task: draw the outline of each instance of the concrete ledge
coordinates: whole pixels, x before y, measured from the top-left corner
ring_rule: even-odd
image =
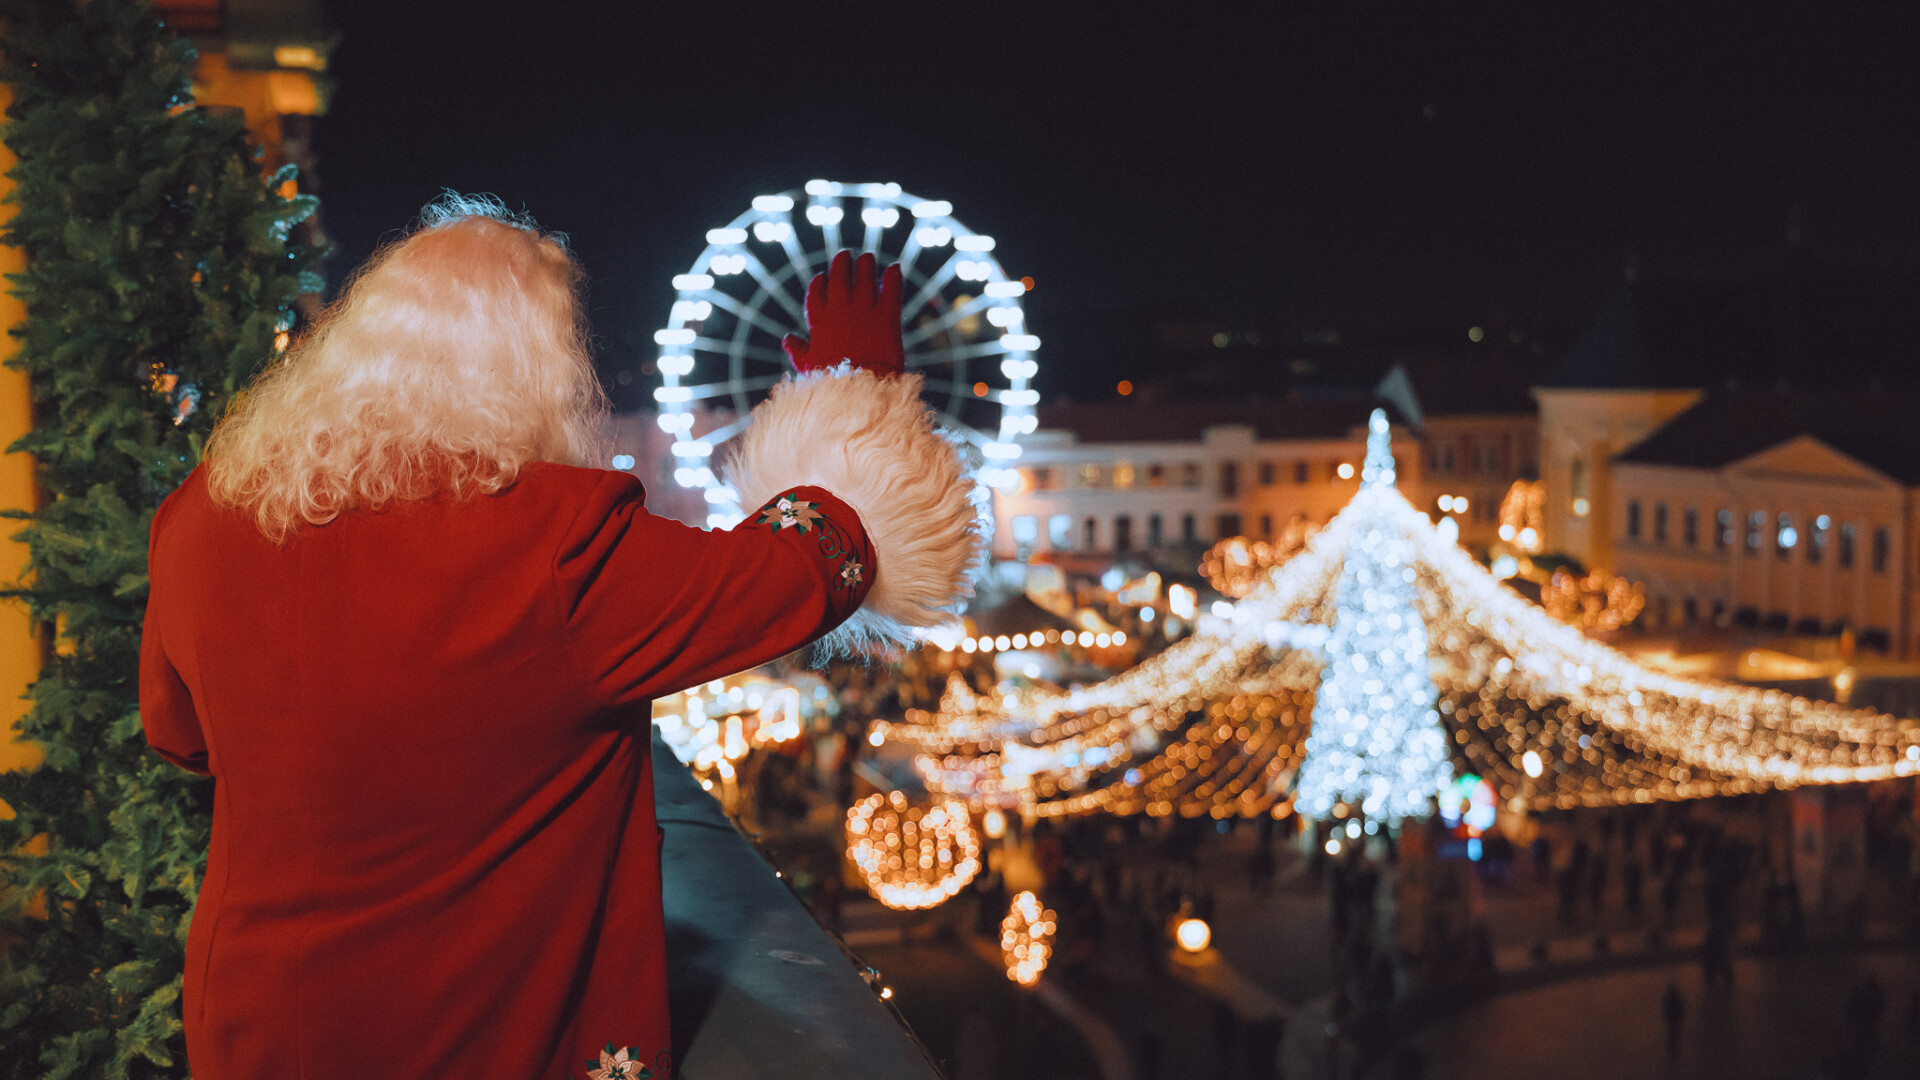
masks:
[[[815,920],[656,735],[652,748],[658,817],[665,832],[662,863],[676,1077],[704,1080],[778,1076],[785,1080],[940,1080],[941,1073],[895,1012],[870,989],[855,963]]]

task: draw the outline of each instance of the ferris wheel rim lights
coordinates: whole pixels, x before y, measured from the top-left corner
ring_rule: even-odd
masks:
[[[771,333],[781,328],[722,289],[720,279],[746,274],[757,282],[752,304],[779,303],[786,323],[803,323],[796,302],[783,291],[792,274],[816,257],[800,240],[794,226],[801,221],[822,231],[825,246],[876,248],[885,231],[910,218],[914,227],[899,260],[908,264],[918,252],[942,249],[938,266],[924,277],[919,299],[937,298],[948,281],[981,282],[981,294],[962,309],[949,309],[933,331],[942,335],[977,314],[1005,333],[975,344],[929,353],[927,367],[964,363],[972,356],[1004,355],[996,374],[1008,384],[1003,388],[974,386],[972,397],[999,408],[998,429],[975,429],[959,419],[962,401],[957,379],[941,382],[939,391],[949,396],[944,416],[957,436],[987,459],[976,475],[982,491],[1016,486],[1019,475],[1008,465],[1020,457],[1019,437],[1036,431],[1038,394],[1029,384],[1039,370],[1032,357],[1041,340],[1027,331],[1020,301],[1029,286],[1024,279],[1010,279],[993,254],[998,241],[953,219],[951,202],[904,193],[898,183],[848,183],[814,178],[795,190],[753,196],[749,209],[724,226],[705,231],[707,245],[688,271],[672,276],[676,300],[667,324],[653,334],[661,352],[655,366],[663,384],[654,389],[660,429],[675,436],[675,457],[706,456],[678,446],[692,441],[694,403],[763,391],[782,375],[743,377],[741,356],[779,366],[779,358],[747,346],[744,328],[729,343],[707,335],[705,322],[720,312]],[[743,520],[742,510],[710,469],[680,468],[673,475],[679,485],[706,489],[709,526],[726,527]],[[732,356],[727,382],[695,386],[682,382],[694,374],[696,350]],[[864,243],[839,243],[838,228],[850,218],[840,201],[851,197],[865,202],[858,219],[867,232]],[[761,262],[749,244],[774,246],[785,264],[773,271]],[[737,416],[717,444],[751,422]]]

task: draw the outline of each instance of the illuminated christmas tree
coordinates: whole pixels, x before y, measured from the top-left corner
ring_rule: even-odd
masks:
[[[1295,794],[1295,806],[1304,816],[1326,818],[1336,804],[1345,803],[1369,820],[1389,823],[1430,813],[1432,797],[1453,778],[1429,667],[1427,629],[1416,607],[1413,539],[1387,514],[1367,515],[1366,503],[1394,497],[1394,469],[1385,414],[1377,409],[1372,416],[1361,490],[1352,506],[1362,519],[1344,559],[1336,597],[1337,616],[1325,648],[1323,671]]]

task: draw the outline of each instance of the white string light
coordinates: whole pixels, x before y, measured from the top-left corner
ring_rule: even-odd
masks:
[[[1680,799],[1819,783],[1870,781],[1920,773],[1920,724],[1764,689],[1678,677],[1648,668],[1561,622],[1487,572],[1385,482],[1368,486],[1297,554],[1235,605],[1230,620],[1200,616],[1194,636],[1102,684],[1067,690],[1024,689],[993,699],[950,691],[937,711],[876,728],[886,738],[918,749],[916,764],[930,788],[990,805],[1019,806],[1043,816],[1101,811],[1224,816],[1286,812],[1323,676],[1317,640],[1342,618],[1338,585],[1351,552],[1371,533],[1405,545],[1402,573],[1413,577],[1402,615],[1424,623],[1437,711],[1455,764],[1488,779],[1509,806],[1577,806]],[[1391,467],[1368,462],[1376,477]]]

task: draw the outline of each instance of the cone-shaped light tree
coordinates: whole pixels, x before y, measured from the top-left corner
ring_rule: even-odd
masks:
[[[1430,814],[1433,798],[1452,778],[1445,734],[1436,708],[1437,692],[1431,677],[1426,628],[1415,603],[1414,544],[1389,514],[1373,515],[1355,534],[1345,557],[1336,593],[1337,616],[1326,644],[1323,671],[1295,792],[1295,806],[1307,817],[1326,818],[1338,803],[1367,819],[1387,824]],[[1355,506],[1392,494],[1395,480],[1387,417],[1378,409],[1371,416],[1367,454]]]

